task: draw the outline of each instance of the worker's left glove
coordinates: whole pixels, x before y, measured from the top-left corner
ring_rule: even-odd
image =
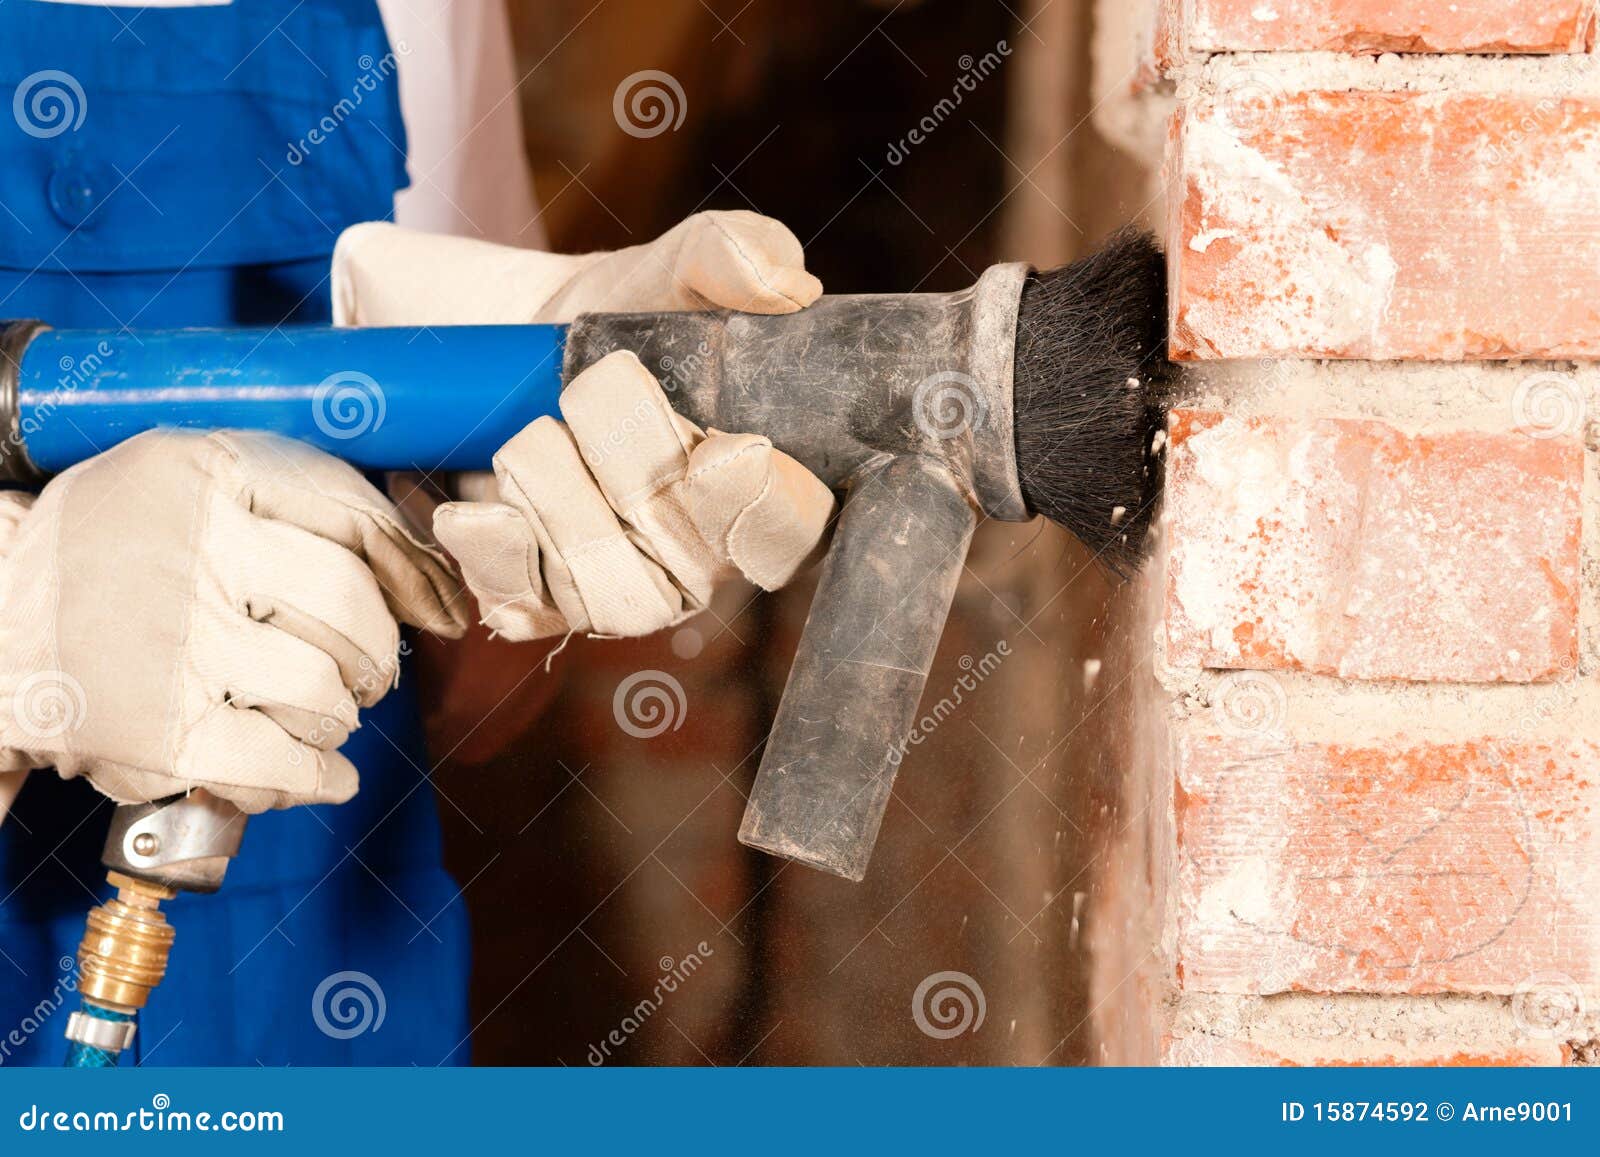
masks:
[[[251,812],[300,803],[342,803],[357,791],[357,770],[338,750],[356,724],[356,707],[374,704],[398,681],[399,619],[445,635],[459,635],[465,626],[459,583],[432,540],[412,530],[354,468],[301,443],[260,432],[151,430],[52,478],[19,525],[0,568],[0,768],[55,766],[63,776],[83,776],[118,802],[148,801],[203,787]],[[19,515],[20,503],[0,507],[0,534]]]
[[[805,564],[825,532],[836,504],[827,486],[757,433],[706,432],[673,412],[661,387],[632,353],[618,352],[590,367],[570,383],[559,401],[565,423],[544,417],[532,423],[498,451],[493,478],[468,479],[461,489],[476,501],[444,504],[434,514],[435,535],[459,562],[485,624],[509,639],[529,639],[579,631],[616,636],[639,636],[674,624],[705,608],[718,581],[740,575],[768,590],[782,586]],[[816,300],[821,284],[805,270],[800,242],[777,221],[744,211],[696,214],[651,244],[611,253],[563,256],[507,248],[473,240],[412,233],[384,224],[357,225],[340,237],[333,272],[336,320],[349,325],[413,325],[569,321],[580,312],[725,308],[764,313],[792,313]]]

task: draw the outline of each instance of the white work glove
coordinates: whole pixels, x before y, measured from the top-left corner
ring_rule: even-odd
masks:
[[[398,677],[399,639],[396,618],[442,634],[459,635],[464,628],[459,586],[439,549],[402,524],[394,508],[351,467],[301,443],[254,432],[151,431],[71,469],[49,482],[18,528],[0,575],[0,767],[56,767],[63,776],[86,775],[101,792],[122,803],[153,800],[202,786],[251,812],[309,802],[343,802],[357,791],[357,770],[336,751],[357,724],[355,708],[380,700]]]
[[[812,555],[834,512],[834,497],[824,484],[758,434],[704,431],[673,412],[661,387],[633,354],[619,351],[571,381],[559,402],[566,424],[545,416],[533,422],[498,451],[493,478],[467,478],[461,490],[478,501],[446,503],[434,515],[435,534],[459,563],[486,626],[512,640],[581,632],[632,637],[670,626],[704,609],[717,582],[740,574],[769,591],[785,584]],[[475,240],[411,233],[386,224],[362,224],[344,232],[335,251],[333,279],[336,321],[359,326],[567,322],[581,312],[726,308],[768,313],[790,313],[814,301],[822,287],[804,268],[801,245],[782,224],[751,212],[697,213],[653,243],[612,253],[564,256],[507,248]]]
[[[0,492],[0,600],[2,600],[10,580],[11,567],[9,561],[23,524],[36,501],[35,496],[24,491],[6,490]],[[32,765],[22,753],[0,746],[0,775],[31,771]],[[16,780],[7,785],[0,785],[0,798],[6,799],[6,809],[0,809],[0,818],[9,807],[9,801],[18,785]]]

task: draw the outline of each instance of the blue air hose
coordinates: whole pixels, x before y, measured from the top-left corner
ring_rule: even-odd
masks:
[[[304,327],[143,331],[87,330],[55,331],[34,322],[0,322],[0,408],[10,412],[0,473],[20,482],[59,472],[147,429],[161,426],[270,430],[319,447],[365,470],[484,470],[500,446],[539,415],[557,415],[566,327],[551,325],[473,326],[363,330]]]

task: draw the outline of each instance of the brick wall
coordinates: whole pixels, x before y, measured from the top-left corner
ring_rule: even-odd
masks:
[[[1156,205],[1171,257],[1171,348],[1187,367],[1168,433],[1166,506],[1139,631],[1152,672],[1091,918],[1099,1054],[1109,1062],[1195,1064],[1554,1064],[1596,1062],[1600,1029],[1600,438],[1600,59],[1592,54],[1595,0],[1173,0],[1149,5],[1138,55],[1101,54],[1102,88],[1125,106],[1101,118],[1124,129],[1158,115],[1168,124]],[[1119,139],[1155,154],[1154,137],[1124,130]]]

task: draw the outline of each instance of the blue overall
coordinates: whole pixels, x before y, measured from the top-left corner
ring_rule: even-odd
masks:
[[[373,0],[236,0],[229,6],[139,9],[10,0],[0,10],[0,317],[31,317],[67,327],[207,326],[329,320],[328,262],[337,234],[350,223],[387,217],[406,176],[395,67]],[[404,676],[344,748],[361,772],[361,792],[347,805],[276,812],[253,818],[223,890],[215,896],[183,896],[166,907],[178,935],[167,977],[146,1011],[129,1062],[163,1065],[439,1064],[466,1061],[468,946],[465,907],[441,863],[440,834],[411,682]],[[0,835],[0,1064],[60,1064],[67,1013],[75,1006],[70,965],[88,907],[107,893],[99,857],[110,808],[86,782],[32,774]],[[366,990],[371,1016],[336,995],[350,985]]]

